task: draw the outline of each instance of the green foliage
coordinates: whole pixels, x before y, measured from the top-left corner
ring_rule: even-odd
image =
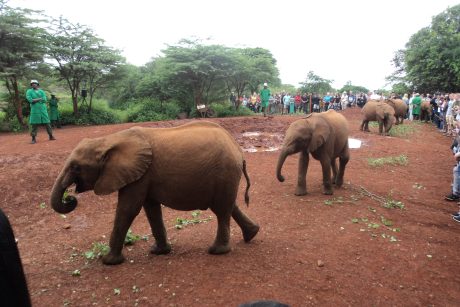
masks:
[[[155,100],[145,99],[140,101],[132,108],[128,110],[128,116],[127,118],[129,122],[136,122],[159,121],[164,120],[175,119],[180,111],[179,107],[173,102],[164,103],[162,104]]]
[[[460,78],[460,63],[458,60],[460,57],[460,5],[456,5],[433,17],[431,25],[420,30],[412,36],[407,44],[405,50],[400,51],[400,55],[395,56],[394,62],[396,67],[404,70],[405,74],[405,78],[418,92],[434,92],[440,90],[446,92],[454,92],[459,90]]]
[[[61,112],[61,123],[64,125],[95,125],[114,124],[122,122],[120,118],[116,113],[116,112],[107,108],[102,107],[98,106],[94,106],[90,114],[87,113],[87,107],[81,107],[80,110],[79,116],[77,117],[71,112],[67,110]]]
[[[401,209],[401,210],[405,208],[404,204],[400,201],[397,201],[391,198],[391,196],[388,196],[383,205],[383,207],[387,208],[392,209],[392,208]]]
[[[73,24],[61,16],[59,19],[52,20],[46,38],[46,53],[52,60],[55,69],[58,74],[60,79],[65,80],[72,97],[73,108],[78,110],[78,100],[79,90],[84,88],[88,90],[90,105],[96,89],[113,81],[120,76],[118,68],[124,61],[119,51],[104,45],[104,41],[96,36],[90,28],[79,24]]]
[[[191,212],[191,214],[193,218],[192,219],[182,218],[180,217],[176,218],[176,222],[175,227],[177,229],[181,229],[187,225],[198,224],[210,221],[212,219],[211,217],[205,218],[200,218],[201,212],[200,210],[196,210]]]
[[[408,157],[405,155],[399,155],[401,156],[393,157],[373,158],[368,158],[368,164],[372,167],[380,167],[386,165],[399,165],[406,166],[408,163]]]
[[[399,82],[392,85],[392,92],[402,96],[407,93],[408,94],[413,91],[411,91],[411,88],[405,83],[403,82]]]
[[[307,76],[306,80],[305,81],[300,83],[301,85],[300,89],[302,93],[307,92],[307,93],[311,93],[324,94],[333,90],[332,85],[333,80],[331,80],[325,79],[317,75],[312,71],[310,71]]]
[[[87,251],[84,253],[84,257],[89,260],[91,260],[96,259],[108,254],[110,250],[110,248],[106,243],[100,242],[95,242],[97,243],[93,243],[91,250]]]
[[[226,117],[245,116],[249,116],[254,115],[254,112],[249,109],[245,107],[241,107],[236,110],[233,106],[228,103],[221,104],[217,103],[210,104],[210,108],[214,111],[215,117]],[[199,118],[199,115],[195,116]]]
[[[419,131],[420,130],[416,129],[417,121],[413,121],[410,125],[403,124],[405,125],[393,125],[392,128],[389,133],[391,135],[389,136],[398,137],[406,137],[415,132]]]
[[[368,93],[369,91],[368,89],[362,86],[356,86],[351,84],[351,82],[347,82],[347,84],[337,91],[340,93],[343,93],[344,91],[348,93],[351,91],[355,94],[360,93]]]
[[[131,230],[132,229],[129,229],[125,238],[124,243],[126,245],[132,245],[137,241],[141,240],[141,236],[139,235],[134,234]]]

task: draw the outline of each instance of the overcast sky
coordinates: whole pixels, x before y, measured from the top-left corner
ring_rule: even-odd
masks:
[[[305,80],[309,70],[325,79],[334,80],[333,86],[340,89],[348,80],[354,85],[364,86],[371,90],[385,87],[385,77],[393,72],[391,61],[396,50],[404,48],[411,35],[422,28],[430,25],[432,17],[453,6],[460,4],[460,0],[421,0],[417,1],[395,0],[324,0],[304,1],[284,0],[280,1],[238,0],[227,1],[217,0],[153,0],[109,1],[87,0],[72,1],[62,0],[9,0],[9,6],[43,10],[46,14],[54,17],[63,16],[72,22],[87,25],[110,46],[120,49],[129,63],[140,66],[161,53],[167,44],[174,44],[184,37],[211,38],[212,42],[230,47],[261,47],[270,50],[277,61],[282,83],[296,85]]]

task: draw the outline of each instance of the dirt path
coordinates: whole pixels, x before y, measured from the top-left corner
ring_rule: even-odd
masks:
[[[38,143],[30,146],[28,134],[0,134],[0,207],[8,214],[16,235],[34,306],[236,306],[240,303],[258,299],[274,299],[293,306],[324,305],[406,306],[423,305],[454,306],[460,301],[460,225],[451,219],[450,213],[456,210],[456,204],[442,200],[450,188],[453,158],[449,148],[451,140],[443,136],[430,124],[406,123],[417,131],[406,137],[383,137],[376,134],[376,126],[371,134],[358,131],[360,115],[357,109],[343,111],[350,123],[352,137],[362,141],[362,148],[351,150],[351,159],[346,170],[344,187],[331,196],[321,194],[321,171],[318,161],[311,160],[308,176],[308,196],[297,197],[293,194],[297,171],[297,157],[289,157],[283,170],[286,180],[283,184],[275,179],[275,166],[279,148],[288,125],[299,117],[280,116],[268,119],[258,116],[245,118],[211,119],[228,129],[245,150],[249,175],[253,184],[250,191],[251,199],[249,208],[241,206],[247,214],[261,225],[261,231],[249,245],[244,243],[239,229],[233,222],[231,238],[232,252],[222,256],[213,256],[205,253],[215,236],[216,218],[207,210],[198,217],[204,219],[211,215],[210,221],[175,229],[176,218],[193,219],[191,213],[164,209],[164,219],[174,251],[166,256],[149,255],[149,249],[153,241],[146,218],[143,212],[134,221],[132,232],[145,238],[124,249],[127,262],[117,266],[105,266],[98,260],[87,261],[83,253],[92,249],[93,243],[107,242],[110,235],[116,202],[116,194],[100,197],[91,192],[79,195],[79,208],[64,217],[52,211],[48,199],[53,183],[69,153],[82,138],[101,136],[133,126],[129,124],[89,127],[65,127],[55,132],[57,141],[47,141],[45,130],[39,130]],[[408,157],[408,165],[369,166],[368,158],[396,157],[401,155]],[[179,125],[188,119],[166,122],[141,124],[147,127],[162,127]],[[403,204],[404,209],[384,207],[385,202],[394,205]],[[241,205],[244,187],[241,183],[239,199]]]

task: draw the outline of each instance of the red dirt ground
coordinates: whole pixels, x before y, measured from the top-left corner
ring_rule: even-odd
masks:
[[[98,260],[87,261],[83,254],[97,242],[107,242],[112,228],[117,194],[101,197],[89,192],[79,195],[79,205],[75,211],[65,216],[55,213],[49,205],[50,190],[66,158],[83,137],[97,137],[134,126],[130,124],[84,127],[66,127],[55,131],[56,141],[48,141],[45,130],[40,128],[37,145],[29,145],[29,134],[0,134],[0,206],[8,215],[15,231],[32,301],[34,306],[237,306],[241,303],[261,299],[277,300],[292,306],[329,305],[387,306],[391,305],[458,306],[460,299],[460,226],[449,216],[458,206],[443,199],[449,191],[454,162],[450,147],[451,139],[442,135],[430,124],[404,123],[415,127],[415,132],[405,137],[385,137],[377,135],[375,125],[369,134],[359,131],[360,116],[359,109],[349,109],[343,112],[350,123],[351,137],[361,140],[364,145],[359,149],[352,149],[343,187],[330,196],[321,194],[321,174],[319,162],[312,160],[307,178],[308,195],[299,198],[293,194],[297,171],[297,156],[288,157],[283,170],[286,180],[283,184],[275,178],[275,168],[278,152],[265,150],[279,146],[288,125],[300,117],[288,116],[211,119],[225,127],[247,151],[245,155],[252,184],[249,209],[245,206],[242,197],[245,185],[242,181],[238,201],[241,208],[262,227],[259,233],[250,244],[244,244],[239,228],[232,222],[231,244],[233,251],[225,255],[216,256],[205,253],[215,236],[216,218],[208,211],[202,212],[200,218],[212,217],[211,221],[175,229],[176,217],[192,219],[191,213],[164,209],[164,218],[173,250],[168,256],[155,256],[148,253],[153,241],[145,215],[142,211],[131,227],[134,234],[148,235],[148,240],[141,240],[123,250],[128,261],[118,266],[105,266]],[[370,167],[367,158],[395,157],[403,154],[408,157],[408,166]],[[142,123],[146,127],[162,127],[175,126],[191,120],[178,120],[166,122]],[[385,208],[381,198],[403,202],[405,209]],[[391,220],[393,225],[386,228],[381,219]],[[75,270],[80,270],[80,276],[71,276]]]

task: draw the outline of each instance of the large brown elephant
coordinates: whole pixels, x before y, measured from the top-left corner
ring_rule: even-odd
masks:
[[[329,195],[333,194],[332,184],[334,183],[338,187],[342,187],[345,167],[349,160],[349,153],[348,140],[349,130],[348,123],[344,116],[333,110],[328,110],[327,112],[310,114],[306,118],[298,120],[292,123],[287,130],[281,151],[278,160],[276,172],[278,180],[282,182],[285,180],[281,173],[282,168],[286,158],[290,155],[300,152],[298,168],[298,173],[297,186],[295,192],[298,196],[307,194],[306,178],[309,162],[309,154],[321,162],[323,177],[323,184],[324,188],[323,193]],[[340,162],[338,172],[337,170],[336,159],[338,156]],[[331,167],[333,174],[333,178],[331,182]]]
[[[408,105],[401,99],[386,99],[385,102],[394,108],[395,112],[395,116],[396,120],[395,125],[402,124],[404,119],[407,114],[408,109]]]
[[[390,130],[392,126],[395,121],[395,111],[393,107],[386,103],[382,101],[370,100],[364,106],[361,111],[363,116],[363,120],[359,129],[367,132],[371,132],[368,127],[369,121],[377,121],[379,125],[379,133],[382,135],[388,135]]]
[[[234,219],[242,230],[244,241],[249,242],[257,233],[260,227],[249,219],[238,207],[235,202],[241,177],[243,173],[247,183],[244,201],[249,202],[248,190],[250,185],[242,150],[230,134],[218,124],[200,121],[173,128],[144,128],[136,127],[99,138],[82,140],[69,156],[52,189],[51,202],[53,209],[60,213],[68,213],[76,207],[76,199],[72,196],[62,201],[63,194],[69,186],[75,183],[77,193],[93,190],[98,195],[104,195],[118,191],[118,202],[113,229],[110,240],[110,252],[101,260],[106,264],[120,264],[124,259],[122,253],[123,243],[129,227],[143,207],[156,242],[151,251],[155,254],[168,254],[172,248],[167,240],[166,232],[162,217],[161,205],[180,210],[211,209],[217,217],[218,226],[215,241],[208,251],[212,254],[221,254],[229,252],[230,216]]]

